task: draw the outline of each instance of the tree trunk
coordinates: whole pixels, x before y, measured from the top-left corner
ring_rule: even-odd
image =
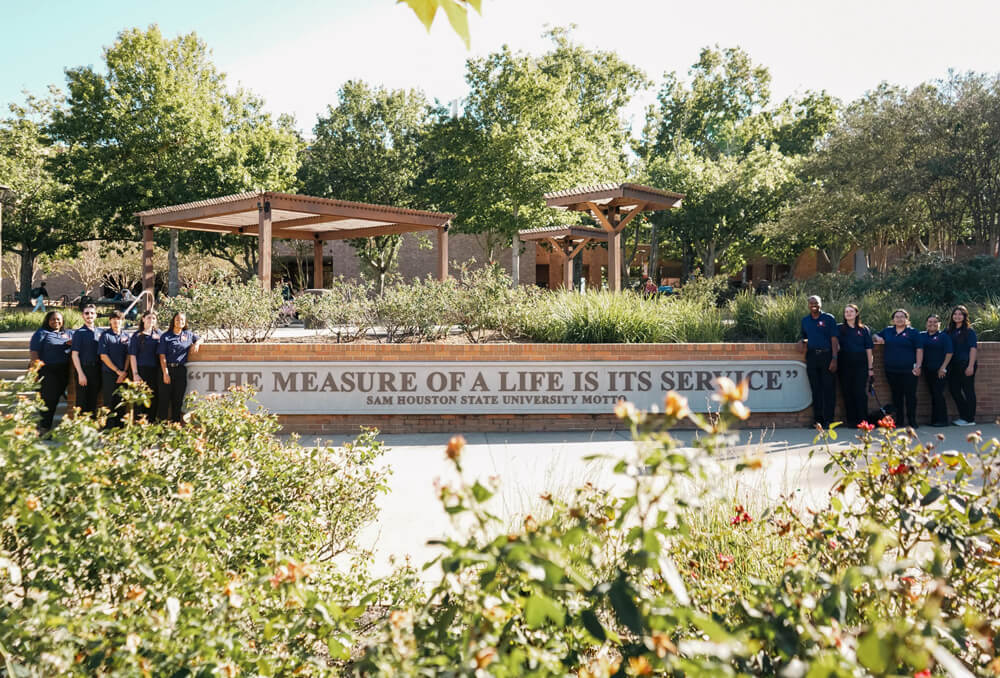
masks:
[[[517,225],[519,206],[515,204],[513,215],[515,228],[512,238],[511,271],[512,287],[517,288],[520,282],[519,270],[520,248],[520,240]]]
[[[703,269],[703,275],[707,278],[713,277],[715,273],[716,245],[714,241],[709,244],[701,254]]]
[[[170,229],[169,233],[170,241],[168,252],[168,289],[167,294],[172,297],[177,296],[180,290],[179,282],[178,261],[178,243],[179,235],[177,229]]]
[[[19,253],[20,262],[18,304],[24,306],[30,305],[30,293],[32,288],[34,268],[34,263],[37,255],[26,248]]]
[[[686,242],[682,246],[682,277],[681,284],[685,283],[690,280],[693,268],[694,254],[693,246],[690,243]]]
[[[659,279],[657,267],[658,263],[658,225],[656,221],[652,219],[651,223],[650,248],[648,262],[648,274],[655,284],[659,285]]]

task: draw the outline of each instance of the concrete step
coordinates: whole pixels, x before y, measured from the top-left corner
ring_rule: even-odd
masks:
[[[26,357],[8,357],[0,355],[0,369],[26,369],[29,365],[30,359]]]
[[[21,348],[27,350],[30,342],[30,337],[8,337],[0,336],[0,349],[14,349]]]
[[[13,357],[30,356],[29,344],[25,343],[24,344],[16,347],[12,346],[0,346],[0,357]]]
[[[14,380],[20,377],[23,377],[27,369],[27,364],[23,368],[0,368],[0,379],[9,380]]]

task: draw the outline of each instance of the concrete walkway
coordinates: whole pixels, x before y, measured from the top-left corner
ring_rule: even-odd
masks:
[[[461,458],[466,477],[486,483],[491,476],[497,476],[501,488],[490,507],[507,525],[518,525],[526,514],[538,513],[544,506],[538,495],[548,492],[565,498],[587,481],[606,489],[624,489],[624,479],[611,471],[615,461],[636,451],[628,433],[564,433],[478,433],[466,435],[467,445]],[[440,506],[435,485],[456,481],[456,476],[444,453],[450,434],[381,435],[388,449],[383,460],[392,470],[390,493],[379,500],[380,520],[362,533],[361,544],[374,550],[373,573],[380,575],[391,572],[390,558],[400,559],[408,555],[418,568],[441,552],[425,542],[447,535],[456,536],[451,521]],[[825,443],[814,444],[815,431],[803,429],[774,429],[766,431],[740,431],[729,454],[735,458],[758,451],[766,455],[763,471],[747,471],[732,477],[728,487],[720,489],[751,505],[764,506],[788,495],[796,504],[814,506],[823,504],[832,482],[822,471],[828,459]],[[985,438],[1000,437],[1000,427],[992,425],[973,428],[922,428],[917,431],[922,442],[937,442],[939,449],[969,449],[965,437],[974,430],[980,430]],[[305,436],[302,444],[341,444],[345,438],[322,439]],[[844,431],[835,445],[842,446],[854,441],[855,431]],[[678,431],[676,437],[688,444],[696,432]],[[609,455],[613,460],[586,460],[595,455]],[[938,433],[945,433],[946,441],[935,441]],[[432,571],[423,575],[429,580],[438,576]]]

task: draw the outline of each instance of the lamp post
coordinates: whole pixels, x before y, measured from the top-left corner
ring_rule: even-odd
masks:
[[[3,306],[2,295],[2,281],[3,277],[2,266],[2,258],[3,254],[2,243],[2,223],[3,201],[7,196],[10,190],[7,186],[0,185],[0,310]]]

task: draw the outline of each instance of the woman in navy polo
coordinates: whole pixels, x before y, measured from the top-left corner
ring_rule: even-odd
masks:
[[[843,311],[844,322],[838,326],[840,350],[838,370],[844,402],[846,425],[851,428],[857,427],[859,423],[867,418],[868,402],[867,391],[869,379],[873,374],[873,343],[870,330],[862,323],[859,308],[854,304],[848,304]]]
[[[954,352],[948,371],[948,379],[949,389],[956,404],[959,416],[953,423],[959,426],[975,425],[976,398],[974,381],[977,364],[977,334],[971,327],[968,310],[965,306],[960,305],[953,308],[947,332],[952,341]]]
[[[935,314],[930,314],[926,321],[926,331],[920,334],[924,351],[923,360],[923,371],[930,393],[932,405],[931,425],[937,427],[948,426],[947,408],[944,395],[948,366],[953,356],[952,342],[948,334],[940,332],[940,318]]]
[[[916,419],[916,400],[917,378],[922,369],[923,351],[919,332],[909,325],[909,313],[904,309],[898,309],[893,313],[892,320],[893,324],[882,330],[873,337],[873,341],[884,345],[883,355],[886,374],[889,384],[898,424],[918,427]]]
[[[126,379],[128,375],[128,351],[129,337],[121,330],[125,315],[120,311],[116,310],[111,313],[109,323],[110,329],[103,332],[99,341],[98,354],[102,363],[102,393],[104,405],[110,410],[107,426],[114,428],[121,427],[121,418],[119,409],[121,402],[118,392],[118,388]]]
[[[181,422],[183,402],[187,384],[187,364],[189,353],[197,353],[201,339],[187,328],[185,313],[178,312],[173,316],[168,330],[161,335],[157,350],[162,376],[162,381],[158,406],[159,410],[158,419]]]
[[[161,387],[160,383],[161,379],[159,361],[157,353],[158,345],[161,334],[157,328],[157,314],[153,311],[146,311],[141,317],[142,329],[131,336],[129,343],[129,358],[134,379],[147,385],[151,389],[150,407],[141,409],[139,414],[145,416],[148,422],[152,422],[158,418],[158,393]]]
[[[63,329],[63,315],[57,311],[50,311],[45,315],[42,325],[31,337],[29,346],[32,365],[39,365],[40,393],[46,409],[41,415],[38,433],[42,434],[51,429],[55,412],[60,398],[64,395],[69,379],[69,369],[72,333]]]
[[[98,397],[100,390],[101,373],[98,352],[98,343],[102,332],[95,324],[97,312],[93,303],[83,306],[82,313],[84,322],[83,326],[74,331],[73,335],[74,339],[71,352],[71,359],[77,375],[76,404],[82,412],[96,414]]]

